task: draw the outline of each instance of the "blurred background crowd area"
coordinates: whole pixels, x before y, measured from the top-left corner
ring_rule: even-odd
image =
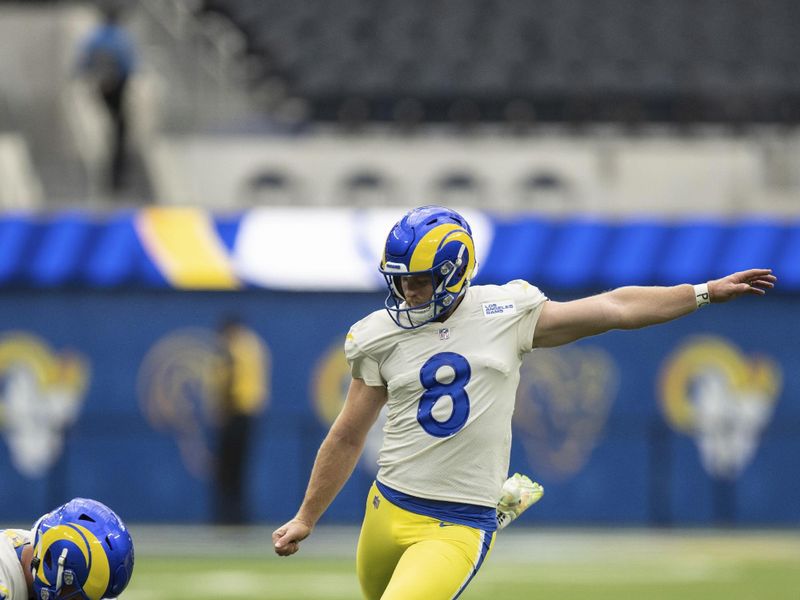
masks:
[[[562,349],[538,350],[522,367],[510,468],[533,474],[549,491],[524,524],[736,525],[796,528],[800,522],[800,373],[798,365],[800,261],[800,3],[790,0],[162,0],[0,3],[0,432],[0,519],[29,519],[77,495],[99,498],[133,522],[282,522],[301,501],[316,449],[339,411],[350,379],[341,344],[351,324],[382,305],[387,290],[376,268],[389,228],[408,207],[438,202],[461,210],[474,231],[480,285],[525,278],[559,301],[624,285],[698,283],[749,267],[772,267],[780,280],[773,293],[707,309],[670,325],[633,333],[615,332]],[[363,493],[374,477],[381,427],[375,427],[360,466],[325,516],[329,523],[357,523],[363,514]]]
[[[134,2],[26,2],[0,2],[0,208],[46,210],[77,206],[99,208],[149,204],[201,206],[216,210],[237,210],[255,206],[404,206],[435,202],[510,214],[533,212],[548,214],[598,213],[613,216],[648,213],[670,217],[701,212],[725,217],[745,214],[797,215],[800,190],[800,40],[793,28],[800,18],[800,6],[792,0],[317,0],[141,0]],[[111,13],[127,36],[121,68],[127,85],[114,98],[95,93],[104,75],[88,55],[91,36]]]

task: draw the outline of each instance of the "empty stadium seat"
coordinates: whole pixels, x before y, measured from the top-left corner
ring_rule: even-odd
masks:
[[[290,83],[292,93],[312,101],[317,119],[334,119],[346,98],[361,97],[368,104],[367,119],[391,120],[392,114],[378,106],[388,98],[416,97],[426,104],[426,119],[446,119],[453,115],[440,107],[464,98],[477,102],[479,119],[502,119],[502,107],[514,98],[524,97],[536,104],[556,101],[572,110],[536,110],[543,120],[591,119],[625,121],[633,115],[647,120],[752,121],[785,120],[786,112],[778,110],[786,97],[800,97],[800,42],[793,25],[800,17],[800,7],[792,0],[775,0],[758,4],[744,0],[638,0],[573,0],[568,2],[548,0],[440,0],[432,3],[426,0],[333,0],[314,4],[282,0],[205,0],[205,10],[225,13],[247,34],[249,51],[265,60]],[[621,100],[637,110],[616,110]]]

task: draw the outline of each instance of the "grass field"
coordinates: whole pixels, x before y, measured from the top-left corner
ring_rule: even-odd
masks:
[[[535,599],[580,600],[668,600],[800,600],[800,531],[780,532],[682,531],[548,530],[541,532],[523,529],[503,532],[490,559],[461,598],[465,600]],[[138,541],[135,577],[123,597],[127,600],[204,600],[208,599],[329,600],[360,599],[354,568],[353,553],[356,531],[349,528],[320,530],[315,539],[305,542],[301,553],[287,560],[274,557],[267,541],[268,529],[248,531],[201,529],[150,529],[139,534],[131,528]]]

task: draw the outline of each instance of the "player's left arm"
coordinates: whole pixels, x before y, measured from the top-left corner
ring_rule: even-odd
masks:
[[[635,329],[666,322],[686,315],[697,309],[698,303],[694,287],[688,283],[669,287],[649,287],[627,286],[597,295],[568,302],[546,301],[537,323],[533,340],[533,347],[555,347],[586,337],[599,334],[614,329]],[[775,284],[776,278],[769,269],[749,269],[707,283],[710,302],[717,303],[725,302],[746,294],[762,295]]]

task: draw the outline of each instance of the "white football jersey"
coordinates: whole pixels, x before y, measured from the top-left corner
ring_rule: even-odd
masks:
[[[0,530],[0,600],[28,600],[28,590],[20,559],[19,553],[24,546],[30,543],[30,531],[16,529]]]
[[[376,311],[355,324],[347,335],[345,351],[354,378],[361,378],[369,386],[385,386],[388,391],[388,415],[379,462],[378,480],[393,489],[421,498],[494,507],[508,472],[511,443],[511,425],[522,357],[531,350],[534,330],[546,298],[537,288],[520,279],[504,285],[473,286],[468,289],[462,302],[445,322],[431,322],[412,330],[404,330],[394,323],[385,310]]]

